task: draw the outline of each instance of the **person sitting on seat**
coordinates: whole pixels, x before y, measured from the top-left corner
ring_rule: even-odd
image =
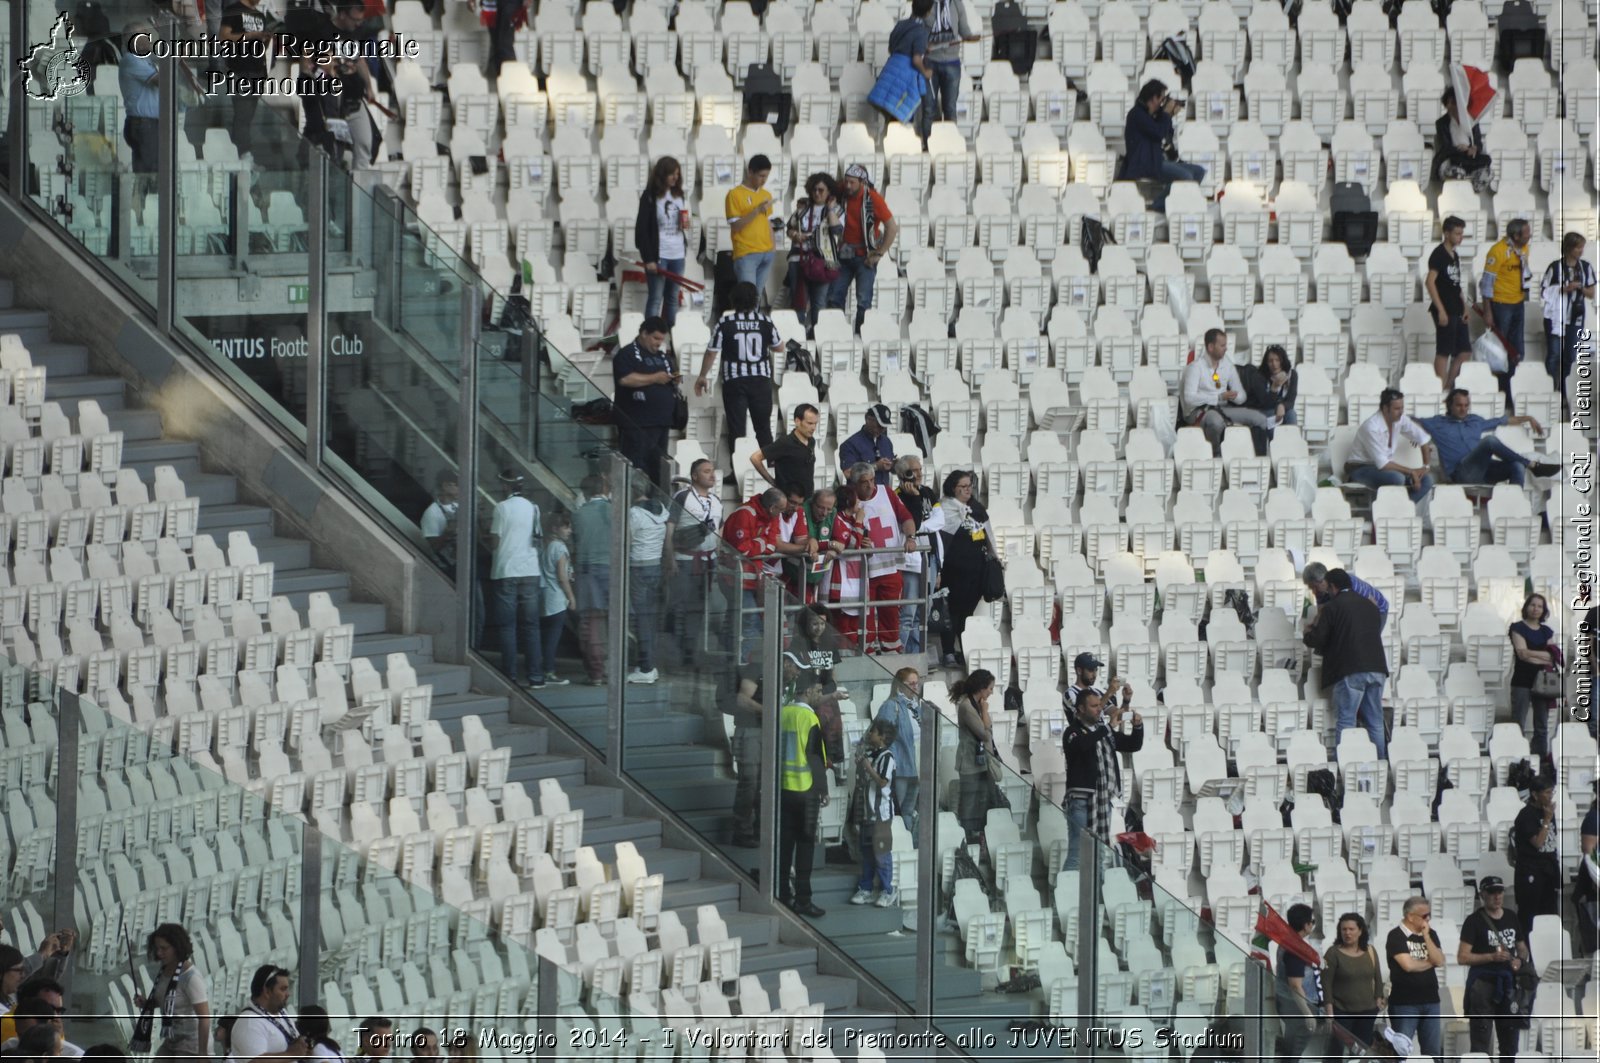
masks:
[[[1435,123],[1435,154],[1433,172],[1439,181],[1464,179],[1471,181],[1474,191],[1480,194],[1494,191],[1494,185],[1490,155],[1485,151],[1483,131],[1475,120],[1461,121],[1454,88],[1446,88],[1441,99],[1445,111]]]
[[[1507,482],[1522,486],[1526,469],[1531,468],[1536,477],[1552,476],[1560,471],[1560,464],[1533,462],[1519,454],[1492,433],[1502,425],[1529,425],[1535,433],[1543,433],[1543,427],[1533,417],[1520,415],[1486,419],[1471,413],[1471,396],[1464,388],[1454,388],[1447,395],[1445,414],[1417,420],[1428,433],[1437,447],[1441,464],[1454,484],[1491,484]]]
[[[1360,425],[1346,463],[1346,477],[1376,491],[1380,486],[1393,485],[1406,486],[1412,503],[1419,502],[1431,492],[1435,482],[1428,471],[1433,449],[1431,437],[1405,413],[1405,395],[1397,389],[1387,388],[1381,392],[1378,409]],[[1423,465],[1419,467],[1404,466],[1396,460],[1396,434],[1405,437],[1422,450]]]

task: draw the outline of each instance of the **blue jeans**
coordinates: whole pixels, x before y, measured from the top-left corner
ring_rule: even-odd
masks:
[[[911,654],[923,652],[922,623],[922,607],[920,603],[904,605],[900,607],[900,637],[903,653]],[[925,574],[921,572],[902,571],[902,599],[918,599],[923,593]]]
[[[899,775],[897,767],[897,773],[891,782],[893,796],[903,822],[907,829],[911,833],[914,848],[917,844],[918,802],[920,789],[918,776]]]
[[[1491,314],[1494,324],[1518,359],[1524,357],[1524,325],[1526,304],[1522,302],[1511,304],[1490,301]]]
[[[542,581],[539,576],[493,580],[495,614],[502,672],[514,681],[518,678],[518,649],[525,657],[527,682],[535,683],[544,681],[541,657],[540,618],[542,599]]]
[[[1062,869],[1069,871],[1078,869],[1080,857],[1079,852],[1082,832],[1087,829],[1090,815],[1090,803],[1092,799],[1089,795],[1069,793],[1066,797],[1064,809],[1068,827],[1067,854]]]
[[[558,613],[543,616],[540,622],[541,648],[546,680],[556,676],[556,658],[568,611],[564,610]]]
[[[654,651],[658,625],[661,566],[633,564],[630,568],[628,590],[630,607],[638,650],[638,669],[643,672],[655,670]]]
[[[839,263],[840,273],[833,283],[828,302],[830,308],[845,309],[851,284],[855,285],[857,301],[855,328],[859,331],[866,312],[872,305],[877,268],[867,264],[863,253],[854,257],[842,258]]]
[[[760,647],[762,620],[761,600],[757,591],[745,587],[741,592],[742,608],[743,612],[741,630],[741,660],[749,662]]]
[[[732,264],[737,281],[755,284],[759,296],[765,292],[767,278],[773,263],[775,254],[772,250],[748,254],[734,258]],[[763,219],[750,224],[766,224]]]
[[[885,893],[892,892],[892,853],[875,854],[873,842],[874,825],[864,822],[859,828],[860,863],[861,873],[857,887],[859,891],[871,892],[876,888]]]
[[[1452,480],[1459,484],[1490,484],[1508,482],[1521,486],[1524,482],[1527,461],[1499,439],[1491,435],[1482,438],[1471,452],[1460,461],[1451,473]]]
[[[1351,479],[1376,491],[1379,487],[1388,485],[1407,486],[1410,480],[1403,474],[1390,470],[1384,470],[1372,465],[1351,465],[1347,471]],[[1433,490],[1434,482],[1431,476],[1425,474],[1422,478],[1420,487],[1413,489],[1408,488],[1408,495],[1413,503],[1419,502]]]
[[[961,63],[957,60],[947,62],[927,61],[926,65],[931,75],[918,117],[918,129],[924,140],[930,135],[932,123],[940,120],[951,121],[956,120],[956,104],[960,83]]]
[[[1202,165],[1164,160],[1161,165],[1160,180],[1164,183],[1159,196],[1152,204],[1152,209],[1159,213],[1164,212],[1167,196],[1174,181],[1193,181],[1198,183],[1203,180],[1207,171]]]
[[[661,316],[670,329],[674,325],[679,301],[679,284],[667,278],[661,272],[647,273],[647,298],[644,312],[646,317]],[[669,259],[662,258],[658,262],[659,269],[681,275],[685,265],[685,258]]]
[[[1398,1032],[1412,1038],[1418,1045],[1422,1054],[1438,1060],[1442,1050],[1442,1029],[1439,1004],[1397,1005],[1391,1002],[1389,1006],[1389,1024]]]
[[[1379,760],[1386,759],[1386,744],[1382,704],[1382,693],[1387,676],[1377,672],[1363,672],[1349,675],[1341,679],[1334,685],[1332,698],[1339,732],[1352,727],[1360,720],[1376,748]]]

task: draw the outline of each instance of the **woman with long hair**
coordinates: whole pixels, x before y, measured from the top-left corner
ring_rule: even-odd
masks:
[[[679,284],[665,274],[681,275],[687,261],[690,221],[681,165],[674,157],[664,156],[654,164],[648,184],[640,199],[635,228],[635,244],[639,251],[647,276],[646,319],[659,316],[670,329],[674,325],[678,306]]]
[[[344,1063],[346,1058],[339,1043],[331,1038],[331,1024],[326,1009],[318,1005],[307,1005],[300,1009],[296,1019],[296,1026],[302,1037],[311,1042],[312,1046],[311,1058],[329,1060],[335,1063]]]
[[[813,337],[815,324],[820,310],[825,307],[829,291],[839,272],[837,244],[843,229],[843,215],[837,183],[830,174],[821,172],[810,175],[805,186],[805,195],[797,203],[787,229],[791,247],[794,305],[800,309],[800,319],[806,327],[808,339]]]
[[[1296,425],[1295,401],[1297,394],[1297,373],[1286,351],[1281,345],[1274,344],[1267,346],[1258,370],[1265,383],[1269,408],[1264,411],[1280,424]]]
[[[996,685],[995,676],[987,670],[978,669],[949,687],[949,694],[955,701],[959,729],[956,768],[960,780],[957,817],[969,843],[982,840],[994,786],[990,759],[999,756],[994,743],[988,704]]]
[[[1342,1028],[1364,1044],[1372,1042],[1376,1018],[1385,1002],[1383,975],[1384,967],[1370,942],[1368,926],[1362,915],[1350,911],[1339,917],[1335,942],[1325,951],[1323,984],[1326,1013]]]
[[[176,923],[165,923],[156,927],[147,937],[147,957],[160,966],[152,985],[153,997],[135,994],[135,1006],[147,1010],[159,1010],[161,1017],[159,1040],[155,1041],[157,1058],[173,1059],[209,1056],[210,1012],[205,977],[194,967],[192,939],[184,928]]]
[[[1545,622],[1550,612],[1545,597],[1535,593],[1528,596],[1522,608],[1519,620],[1511,625],[1508,633],[1513,646],[1514,664],[1510,685],[1511,698],[1514,718],[1525,734],[1530,735],[1530,752],[1541,757],[1549,755],[1548,722],[1554,700],[1534,695],[1532,688],[1539,673],[1556,665],[1553,629]]]
[[[976,474],[971,470],[955,470],[947,475],[942,486],[942,497],[938,505],[940,529],[936,542],[939,586],[948,592],[949,625],[941,634],[942,665],[956,668],[964,663],[964,656],[956,649],[966,623],[981,602],[984,570],[992,541],[987,512],[975,496]]]

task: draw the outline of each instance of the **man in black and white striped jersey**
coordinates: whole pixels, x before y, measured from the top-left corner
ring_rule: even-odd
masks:
[[[754,433],[761,448],[773,443],[773,374],[774,355],[783,348],[776,327],[770,318],[757,309],[758,293],[755,284],[744,282],[735,286],[731,298],[733,309],[725,313],[714,327],[695,387],[696,395],[704,395],[710,388],[709,376],[714,362],[720,354],[722,399],[728,426],[730,450],[746,434],[747,418],[754,421]]]

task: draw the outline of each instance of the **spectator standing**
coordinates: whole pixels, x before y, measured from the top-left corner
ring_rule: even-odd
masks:
[[[924,61],[930,77],[931,90],[925,99],[929,122],[941,120],[954,122],[957,118],[957,102],[961,80],[961,50],[963,43],[979,41],[977,26],[964,0],[935,0],[929,20],[931,32]]]
[[[1561,896],[1561,868],[1558,849],[1558,831],[1554,824],[1555,776],[1548,772],[1541,772],[1531,787],[1527,802],[1513,821],[1511,841],[1515,851],[1514,872],[1516,906],[1525,932],[1531,935],[1534,919],[1540,915],[1559,915]]]
[[[247,44],[239,56],[225,59],[227,71],[238,80],[260,81],[268,76],[267,56],[272,50],[276,38],[267,31],[267,16],[259,7],[260,0],[235,0],[224,7],[220,35],[224,41]],[[261,98],[253,93],[236,93],[231,96],[232,108],[229,135],[241,161],[247,163],[253,161],[253,121]]]
[[[1596,271],[1594,266],[1583,258],[1587,240],[1578,232],[1568,232],[1563,237],[1560,257],[1546,268],[1541,281],[1541,295],[1545,321],[1546,355],[1545,365],[1555,388],[1562,397],[1563,409],[1567,409],[1567,380],[1575,362],[1580,338],[1589,339],[1589,350],[1593,352],[1593,337],[1586,325],[1587,302],[1596,297]]]
[[[15,1003],[17,987],[22,981],[41,974],[56,979],[64,978],[71,963],[77,938],[76,930],[63,928],[46,935],[32,954],[20,955],[21,971],[14,971],[15,963],[0,962],[0,1005],[7,1007]],[[16,983],[8,985],[6,975],[17,975]],[[0,933],[5,933],[5,923],[0,919]]]
[[[920,728],[922,700],[920,695],[921,675],[915,667],[904,667],[896,671],[891,695],[878,710],[876,719],[893,727],[892,748],[896,770],[892,785],[894,805],[915,841],[917,835],[919,783],[919,765],[917,757],[917,744]]]
[[[1349,478],[1374,490],[1386,485],[1406,486],[1412,503],[1421,502],[1431,491],[1435,483],[1427,470],[1433,459],[1431,438],[1405,411],[1405,396],[1398,389],[1386,388],[1380,394],[1378,409],[1359,426],[1344,469]],[[1418,467],[1404,466],[1396,460],[1396,435],[1403,436],[1422,449],[1423,464]]]
[[[829,307],[844,310],[850,288],[854,285],[857,303],[854,326],[858,335],[866,313],[872,307],[877,268],[895,241],[900,228],[882,195],[873,187],[869,171],[862,164],[851,164],[846,170],[842,184],[844,193],[843,222],[840,250],[840,271],[830,291]]]
[[[229,1041],[234,1063],[271,1063],[275,1060],[301,1060],[311,1055],[311,1043],[302,1037],[286,1007],[290,995],[291,977],[287,969],[270,964],[257,969],[250,983],[251,1003],[239,1014],[232,1027]]]
[[[937,575],[939,586],[947,592],[948,626],[941,636],[941,663],[946,667],[964,666],[964,656],[956,649],[966,624],[982,599],[983,575],[992,540],[987,512],[974,495],[975,475],[971,470],[954,470],[945,479],[939,504],[941,524],[937,540]]]
[[[1109,847],[1113,831],[1113,801],[1121,792],[1121,754],[1140,751],[1145,740],[1141,714],[1130,708],[1131,690],[1124,685],[1122,703],[1112,706],[1107,716],[1103,695],[1091,688],[1080,688],[1073,711],[1068,717],[1062,740],[1066,774],[1066,793],[1064,808],[1068,826],[1068,839],[1064,870],[1077,870],[1080,866],[1081,834],[1087,830]],[[1131,729],[1125,735],[1121,728],[1123,715],[1130,714]]]
[[[1554,700],[1533,694],[1533,685],[1540,672],[1556,666],[1552,643],[1554,638],[1553,629],[1546,623],[1549,613],[1547,602],[1543,595],[1535,593],[1526,598],[1518,621],[1511,624],[1508,633],[1513,649],[1514,663],[1510,686],[1512,708],[1515,721],[1529,739],[1531,752],[1542,758],[1551,754],[1548,732],[1549,713],[1555,704]]]
[[[27,976],[22,953],[15,947],[8,945],[0,945],[0,1012],[10,1013],[18,1003],[17,990]]]
[[[805,523],[805,536],[816,545],[816,551],[804,568],[804,577],[798,594],[806,604],[817,603],[824,582],[832,563],[843,549],[843,545],[834,541],[835,518],[837,514],[837,494],[832,486],[823,486],[799,507]]]
[[[1302,572],[1302,581],[1312,593],[1319,608],[1331,600],[1337,590],[1330,584],[1330,570],[1321,562],[1309,562]],[[1381,591],[1354,575],[1346,572],[1344,578],[1348,580],[1352,591],[1373,603],[1380,613],[1380,630],[1386,623],[1390,605]]]
[[[951,685],[948,691],[955,704],[959,729],[956,768],[959,779],[957,820],[965,832],[967,844],[982,842],[996,782],[997,767],[991,767],[991,757],[998,764],[998,752],[994,744],[991,719],[988,706],[995,688],[995,676],[987,670],[975,669],[965,678]]]
[[[659,678],[655,657],[661,587],[662,560],[667,549],[666,539],[669,516],[668,508],[653,496],[647,483],[635,479],[632,485],[632,502],[628,514],[629,533],[629,597],[638,654],[637,667],[626,676],[629,684],[654,684]]]
[[[1124,704],[1131,695],[1131,687],[1114,676],[1107,687],[1097,686],[1097,673],[1105,665],[1090,652],[1081,652],[1074,658],[1074,677],[1063,696],[1062,710],[1064,717],[1070,717],[1076,712],[1079,696],[1083,690],[1093,690],[1102,696],[1104,709],[1115,708],[1121,700]]]
[[[490,78],[497,78],[503,62],[518,62],[515,47],[515,32],[527,22],[526,0],[480,0],[480,20],[490,29],[490,53],[487,74]]]
[[[1321,971],[1317,964],[1308,962],[1293,949],[1283,948],[1279,951],[1276,972],[1276,997],[1285,1045],[1284,1056],[1290,1060],[1300,1060],[1313,1040],[1320,1040],[1322,1025],[1320,1020],[1325,1007]],[[1284,918],[1289,927],[1303,939],[1310,937],[1315,925],[1315,915],[1310,905],[1300,903],[1289,906]]]
[[[836,628],[853,647],[860,642],[863,622],[860,606],[866,569],[864,556],[840,557],[844,552],[860,550],[871,544],[866,535],[861,503],[855,492],[847,484],[838,495],[830,548],[835,554],[835,562],[825,577],[823,591],[826,595]]]
[[[1484,136],[1476,120],[1462,121],[1454,88],[1445,88],[1441,98],[1443,112],[1436,121],[1434,142],[1437,147],[1432,170],[1439,181],[1469,179],[1475,192],[1482,194],[1494,191],[1491,156],[1485,151]]]
[[[852,797],[852,808],[858,825],[861,872],[856,891],[848,901],[854,906],[875,903],[877,907],[888,908],[898,903],[898,894],[893,885],[893,846],[892,823],[894,815],[893,783],[897,776],[893,744],[896,738],[895,726],[880,718],[871,723],[856,749],[856,789]]]
[[[608,479],[601,474],[591,472],[579,485],[585,501],[574,511],[572,520],[577,579],[577,598],[580,649],[584,660],[587,682],[593,686],[604,686],[607,648],[607,615],[610,608],[610,590],[611,574],[610,541],[613,533],[613,509]]]
[[[887,44],[888,55],[905,55],[916,74],[907,76],[920,81],[921,99],[915,115],[915,127],[926,151],[933,113],[929,81],[933,75],[925,61],[930,35],[929,17],[932,13],[935,0],[912,0],[909,14],[892,28]]]
[[[839,244],[843,229],[843,217],[838,186],[830,174],[820,172],[811,175],[806,182],[807,195],[797,202],[795,211],[790,219],[787,234],[795,251],[797,264],[791,283],[801,321],[806,326],[808,339],[813,338],[815,322],[826,303],[832,285],[839,275]]]
[[[1434,359],[1435,373],[1446,388],[1453,386],[1461,365],[1472,356],[1472,344],[1466,316],[1465,285],[1458,249],[1464,238],[1465,221],[1451,214],[1442,222],[1442,241],[1430,252],[1425,279],[1425,289],[1431,301],[1430,310],[1434,320],[1436,337]]]
[[[817,407],[807,402],[794,407],[793,426],[790,433],[751,455],[751,463],[764,480],[787,495],[798,493],[810,497],[815,491],[815,434],[821,419]],[[767,467],[768,461],[773,465],[771,471]]]
[[[1533,417],[1517,415],[1488,419],[1472,414],[1470,394],[1464,389],[1454,388],[1446,395],[1446,414],[1417,419],[1417,423],[1429,434],[1438,451],[1440,463],[1453,482],[1460,484],[1489,484],[1507,482],[1522,486],[1527,468],[1536,476],[1545,477],[1559,473],[1561,465],[1553,463],[1533,463],[1491,433],[1502,425],[1529,425],[1535,433],[1542,433],[1543,427]]]
[[[1316,614],[1315,622],[1306,629],[1302,641],[1322,656],[1321,688],[1330,689],[1337,720],[1337,734],[1356,725],[1358,720],[1364,725],[1381,761],[1387,754],[1382,698],[1388,667],[1381,635],[1382,618],[1371,601],[1353,592],[1348,575],[1341,570],[1331,570],[1327,582],[1333,596]]]
[[[568,614],[576,612],[577,607],[571,550],[569,543],[572,533],[572,516],[559,509],[551,515],[548,536],[541,559],[541,582],[543,591],[540,624],[541,657],[544,668],[544,682],[546,686],[566,686],[570,681],[556,674],[557,653]]]
[[[1206,173],[1205,166],[1168,159],[1165,146],[1174,136],[1173,117],[1183,109],[1183,103],[1171,97],[1164,82],[1152,78],[1142,86],[1125,121],[1125,154],[1120,175],[1121,180],[1149,180],[1161,182],[1160,191],[1150,209],[1164,214],[1166,200],[1174,181],[1202,181]]]
[[[1531,233],[1530,223],[1525,219],[1518,218],[1507,223],[1504,237],[1489,248],[1479,283],[1479,292],[1486,311],[1483,316],[1491,320],[1510,348],[1508,352],[1511,372],[1525,355],[1524,340],[1526,293],[1531,280],[1531,268],[1527,256]]]
[[[670,582],[671,614],[684,658],[689,661],[710,648],[710,641],[716,637],[723,611],[722,591],[715,580],[717,543],[724,516],[723,502],[716,490],[716,467],[710,459],[702,458],[691,463],[688,486],[673,496],[670,525],[671,547],[666,556],[667,575]]]
[[[796,682],[796,695],[785,700],[779,718],[784,754],[780,775],[779,874],[776,893],[778,901],[803,916],[818,918],[827,913],[812,902],[811,876],[820,808],[828,804],[828,760],[821,726],[815,708],[823,695],[814,673],[800,667]]]
[[[1226,356],[1227,334],[1223,329],[1213,328],[1204,333],[1203,354],[1187,365],[1181,378],[1180,411],[1183,424],[1201,427],[1216,456],[1220,454],[1220,445],[1226,428],[1230,423],[1256,428],[1272,427],[1272,423],[1264,412],[1246,407],[1247,396],[1234,363]]]
[[[740,848],[755,848],[759,844],[760,766],[763,754],[762,731],[765,721],[764,663],[759,659],[739,664],[734,675],[733,693],[725,702],[724,712],[733,717],[734,726],[730,741],[730,751],[735,770],[736,782],[732,812],[734,822],[731,844]],[[792,686],[800,674],[800,658],[786,652],[780,662],[785,690]]]
[[[675,408],[676,388],[680,378],[664,352],[667,329],[661,318],[645,318],[634,342],[617,350],[613,358],[614,400],[620,453],[660,487],[667,455],[668,436]]]
[[[441,568],[453,577],[456,561],[456,518],[459,507],[459,483],[455,472],[442,471],[436,476],[434,498],[420,518],[420,531]]]
[[[938,495],[923,483],[923,461],[919,454],[906,454],[895,459],[893,471],[900,484],[896,493],[911,517],[915,544],[920,546],[937,533],[942,523],[943,512],[938,507]],[[902,597],[909,601],[900,610],[900,631],[902,652],[919,655],[925,652],[923,606],[921,601],[930,586],[929,581],[936,572],[933,550],[908,552],[902,567]]]
[[[710,388],[709,377],[714,364],[719,358],[722,400],[728,427],[730,455],[738,440],[745,436],[748,418],[760,448],[768,448],[773,442],[773,358],[784,347],[772,319],[758,310],[757,288],[750,282],[741,282],[735,286],[731,297],[732,308],[723,314],[712,331],[694,387],[696,396],[706,394]]]
[[[1388,1005],[1390,1027],[1420,1045],[1422,1054],[1438,1059],[1442,1051],[1442,1030],[1440,1014],[1439,980],[1435,972],[1446,963],[1438,934],[1431,927],[1431,903],[1423,896],[1414,896],[1403,902],[1401,923],[1388,933],[1385,948],[1389,969],[1391,990]]]
[[[764,187],[772,168],[769,157],[758,153],[748,161],[742,183],[729,191],[725,198],[725,215],[729,223],[733,269],[738,282],[754,284],[759,296],[764,291],[774,257],[774,246],[770,222],[773,206],[773,196]]]
[[[666,274],[681,276],[686,265],[690,216],[683,187],[681,166],[675,158],[663,155],[654,166],[647,186],[641,197],[635,225],[635,239],[647,276],[646,317],[660,317],[668,330],[675,325],[679,301],[679,283]]]
[[[136,54],[129,41],[137,34],[153,34],[154,25],[148,19],[135,19],[127,25],[118,62],[118,79],[125,112],[123,136],[132,153],[131,169],[135,176],[135,204],[142,207],[145,195],[154,190],[154,178],[147,176],[157,172],[159,160],[159,106],[158,69],[150,57]]]
[[[1383,973],[1384,967],[1370,942],[1367,924],[1362,914],[1352,912],[1339,916],[1336,941],[1324,953],[1323,989],[1326,1000],[1326,1011],[1333,1022],[1356,1038],[1363,1046],[1372,1042],[1378,1013],[1385,1003]]]
[[[1456,962],[1467,968],[1464,1002],[1469,1024],[1470,1052],[1491,1054],[1491,1032],[1499,1047],[1500,1063],[1511,1063],[1517,1053],[1521,1019],[1510,1010],[1517,973],[1530,960],[1527,936],[1515,912],[1504,908],[1505,884],[1498,876],[1486,876],[1479,884],[1480,905],[1462,924]]]
[[[848,471],[847,482],[856,495],[862,510],[862,526],[874,552],[867,557],[868,598],[871,603],[893,603],[872,606],[866,621],[865,653],[902,653],[899,601],[903,598],[902,569],[909,553],[915,549],[915,523],[898,495],[877,481],[874,465],[858,461]]]
[[[63,1018],[65,1003],[63,986],[53,979],[37,976],[30,979],[19,988],[19,1001],[10,1016],[14,1032],[0,1047],[7,1058],[21,1058],[40,1054],[41,1047],[50,1047],[50,1055],[76,1058],[84,1055],[83,1049],[66,1040]]]
[[[493,558],[491,573],[496,626],[498,631],[501,671],[513,681],[536,690],[544,686],[540,625],[543,604],[540,556],[544,541],[540,508],[522,495],[525,482],[520,471],[509,468],[500,473],[500,484],[507,497],[494,508],[489,537]],[[524,672],[519,672],[519,650],[523,658],[521,662]]]
[[[161,1015],[159,1039],[155,1041],[157,1058],[184,1059],[209,1056],[210,1012],[206,979],[194,965],[192,941],[185,929],[178,924],[166,923],[158,926],[147,938],[147,957],[159,965],[150,997],[135,993],[134,1005],[144,1010],[159,1010]]]
[[[761,579],[763,575],[778,575],[778,564],[769,556],[779,552],[780,537],[779,522],[787,504],[786,495],[774,487],[749,499],[729,516],[722,529],[723,539],[735,550],[748,559],[741,564],[741,629],[740,660],[751,660],[759,646],[762,623]]]
[[[840,469],[847,473],[858,462],[872,465],[876,483],[884,487],[890,487],[895,455],[889,433],[893,427],[893,416],[888,406],[880,403],[869,406],[865,414],[862,428],[844,440],[839,449]]]
[[[309,1005],[300,1009],[295,1023],[301,1037],[310,1042],[312,1046],[309,1059],[330,1061],[330,1063],[345,1063],[346,1057],[339,1043],[331,1037],[332,1027],[325,1008],[318,1005]]]

